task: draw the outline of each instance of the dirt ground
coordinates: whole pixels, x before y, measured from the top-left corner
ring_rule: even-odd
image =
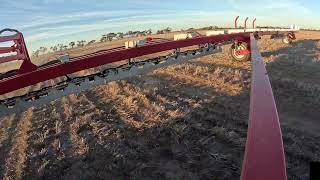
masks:
[[[68,96],[36,110],[32,108],[20,114],[14,114],[0,120],[0,177],[4,179],[197,179],[239,179],[243,158],[249,108],[251,63],[238,63],[230,60],[227,45],[224,52],[197,59],[191,62],[159,69],[147,75],[109,83],[79,94]],[[320,161],[320,36],[320,32],[301,32],[297,34],[298,40],[291,45],[285,45],[279,40],[270,40],[268,36],[259,41],[259,47],[267,65],[279,113],[285,148],[288,179],[308,179],[310,161]]]

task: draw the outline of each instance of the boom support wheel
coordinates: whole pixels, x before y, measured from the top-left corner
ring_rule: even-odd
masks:
[[[291,44],[292,42],[291,38],[290,40],[287,36],[283,38],[282,41],[284,44]]]
[[[291,33],[289,33],[284,37],[282,41],[283,41],[284,44],[291,44],[293,41],[294,40],[296,39],[295,35],[292,31]]]
[[[248,44],[245,42],[243,42],[233,43],[230,49],[230,54],[232,58],[234,61],[243,62],[249,61],[251,57]]]

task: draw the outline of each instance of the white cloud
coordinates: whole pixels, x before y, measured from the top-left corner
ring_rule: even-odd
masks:
[[[54,25],[60,23],[64,23],[73,22],[78,20],[82,20],[90,18],[99,17],[99,18],[117,16],[129,16],[135,14],[141,14],[144,12],[142,11],[130,11],[132,10],[125,11],[121,10],[123,11],[106,11],[86,12],[82,12],[69,14],[53,16],[42,16],[34,17],[35,20],[28,23],[23,23],[25,24],[18,25],[19,29],[28,28],[35,28],[42,27],[50,25]]]
[[[212,17],[217,17],[225,15],[226,13],[231,14],[235,14],[235,12],[216,12],[194,11],[191,11],[182,13],[178,14],[175,14],[175,18],[167,18],[174,15],[172,14],[160,14],[146,15],[130,16],[105,20],[100,21],[88,24],[59,25],[52,27],[40,27],[32,31],[34,35],[26,36],[27,41],[31,42],[63,36],[81,33],[82,32],[91,32],[99,30],[105,30],[119,28],[119,31],[125,27],[128,27],[138,25],[165,25],[169,23],[174,24],[176,23],[181,24],[186,23],[186,26],[192,27],[198,22],[210,22]],[[222,21],[227,21],[223,17],[218,19]],[[212,23],[216,22],[213,18]],[[200,16],[202,18],[196,18]],[[74,17],[73,15],[69,17]]]
[[[143,16],[129,17],[117,19],[104,20],[97,22],[89,24],[79,24],[67,25],[52,27],[47,27],[39,28],[37,33],[33,33],[29,35],[25,35],[26,39],[30,49],[34,49],[40,46],[51,46],[59,40],[64,41],[71,41],[72,39],[76,40],[80,38],[87,40],[90,39],[95,38],[95,39],[100,37],[102,33],[106,33],[112,31],[120,31],[124,32],[130,30],[143,30],[149,28],[155,30],[169,26],[176,29],[185,28],[205,26],[214,25],[214,21],[212,17],[222,16],[225,12],[214,12],[196,11],[192,12],[176,14],[174,17],[176,18],[167,18],[172,16],[168,14],[164,14],[148,16],[149,15]],[[229,21],[229,17],[223,16],[226,18],[219,18],[220,23],[222,22]],[[235,13],[233,12],[227,12],[230,13]],[[63,43],[68,43],[66,42],[60,42]]]

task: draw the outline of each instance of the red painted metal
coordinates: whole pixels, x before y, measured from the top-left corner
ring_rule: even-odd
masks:
[[[25,57],[22,55],[11,55],[13,56],[8,56],[0,57],[0,64],[3,63],[10,62],[11,61],[23,59]]]
[[[0,54],[6,53],[10,53],[15,51],[15,47],[13,46],[11,47],[0,47]]]
[[[237,22],[239,18],[239,16],[237,16],[234,21],[234,25],[235,29],[239,28],[237,26]]]
[[[241,178],[243,180],[287,180],[284,150],[279,119],[273,94],[271,86],[263,60],[257,46],[256,40],[252,34],[251,36],[252,80],[251,89],[250,110],[248,126],[247,140]]]
[[[37,66],[36,66],[31,62],[26,46],[23,35],[22,33],[16,30],[10,29],[5,29],[1,31],[0,30],[0,34],[7,31],[11,32],[15,32],[16,34],[8,36],[0,36],[0,43],[12,41],[14,45],[10,47],[4,47],[0,48],[0,54],[9,53],[15,53],[15,55],[6,56],[0,57],[0,63],[3,63],[15,60],[23,60],[22,66],[19,68],[22,69],[17,72],[19,73],[23,73],[35,70]]]
[[[255,23],[256,19],[255,17],[252,23],[252,27],[254,30],[255,26]]]
[[[37,68],[36,64],[35,66],[31,61],[23,61],[23,62],[21,66],[18,71],[18,75],[19,74],[27,73],[31,71],[35,71]]]
[[[148,42],[152,41],[154,39],[151,37],[147,37],[146,40]]]
[[[7,93],[38,83],[76,72],[119,61],[159,52],[180,48],[196,45],[209,43],[214,42],[220,42],[234,40],[238,38],[248,39],[250,35],[249,33],[235,33],[237,34],[215,35],[217,36],[199,37],[176,41],[162,41],[158,43],[154,42],[145,45],[140,47],[128,49],[121,48],[117,49],[103,51],[73,58],[68,63],[51,65],[46,67],[35,69],[37,70],[26,71],[25,70],[23,74],[19,74],[9,78],[0,81],[0,95]]]
[[[289,32],[291,33],[288,33],[287,37],[291,40],[295,40],[296,38],[294,33],[293,32]]]
[[[241,55],[245,55],[250,54],[250,50],[246,49],[242,49],[244,50],[238,50],[234,53],[238,56]]]
[[[244,23],[244,29],[248,28],[247,27],[247,22],[249,18],[247,16]]]
[[[20,35],[18,34],[14,34],[16,35],[4,36],[0,36],[0,43],[3,42],[11,41],[18,40],[20,39]]]

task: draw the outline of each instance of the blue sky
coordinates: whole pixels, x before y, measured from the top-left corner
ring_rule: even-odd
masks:
[[[17,29],[24,33],[28,48],[31,51],[41,46],[45,46],[49,47],[55,44],[68,42],[82,39],[86,40],[97,39],[103,34],[109,32],[125,32],[129,30],[160,29],[168,26],[177,29],[195,27],[200,27],[213,25],[224,26],[232,26],[234,17],[239,14],[242,17],[241,22],[246,16],[257,18],[257,25],[264,25],[287,26],[291,24],[297,24],[303,27],[308,27],[320,29],[320,2],[315,0],[310,1],[298,0],[262,0],[258,1],[248,0],[227,0],[223,1],[219,0],[157,0],[87,0],[0,0],[0,29],[8,27]]]

